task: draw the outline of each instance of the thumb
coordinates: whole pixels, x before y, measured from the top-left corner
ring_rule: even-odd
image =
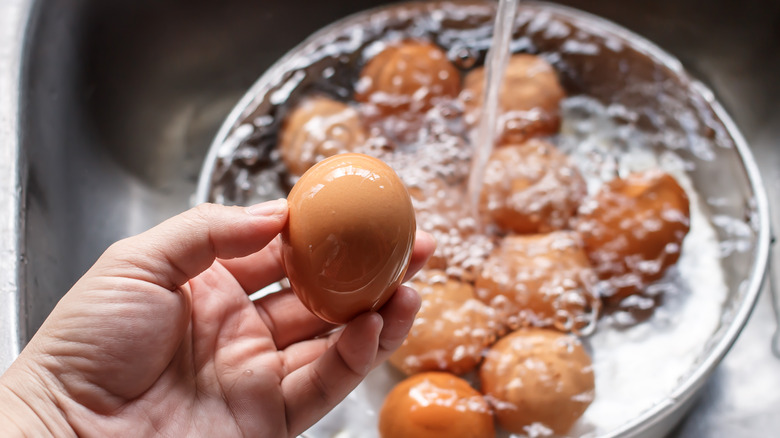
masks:
[[[90,274],[105,276],[122,276],[147,281],[172,290],[178,288],[210,267],[216,258],[227,259],[246,256],[262,249],[281,231],[287,220],[288,211],[286,199],[281,199],[246,207],[231,207],[213,204],[202,204],[174,217],[143,233],[120,241],[109,247],[92,268]]]

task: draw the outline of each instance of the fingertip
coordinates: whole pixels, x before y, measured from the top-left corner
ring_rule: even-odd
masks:
[[[413,288],[403,285],[399,287],[397,294],[400,293],[399,299],[403,300],[402,309],[410,310],[409,315],[410,315],[410,319],[414,319],[421,306],[422,301],[420,296],[418,292]]]
[[[436,248],[437,244],[433,236],[426,232],[418,229],[417,231],[411,259],[409,263],[409,267],[404,277],[404,281],[408,281],[410,279],[421,269],[422,269],[433,254]]]
[[[284,198],[259,203],[245,208],[245,210],[250,216],[269,217],[279,218],[287,216],[288,208],[287,200]]]
[[[350,326],[352,325],[359,326],[360,330],[366,333],[368,338],[370,334],[374,334],[378,335],[381,331],[384,324],[384,320],[380,314],[372,311],[373,312],[367,312],[357,317],[346,325]]]
[[[376,312],[370,312],[368,318],[369,322],[367,323],[371,328],[370,333],[371,331],[372,335],[378,339],[384,326],[384,320],[380,314]]]
[[[415,250],[427,255],[428,258],[433,254],[437,246],[437,243],[434,237],[430,234],[422,230],[417,229],[416,233],[415,246]]]

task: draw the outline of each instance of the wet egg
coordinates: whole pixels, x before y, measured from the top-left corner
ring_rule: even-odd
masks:
[[[660,170],[631,173],[626,178],[617,178],[607,182],[592,200],[583,204],[577,228],[584,240],[586,251],[597,273],[607,286],[607,301],[615,303],[630,295],[641,292],[647,285],[661,278],[668,268],[678,260],[682,249],[682,243],[690,228],[690,205],[686,193],[672,176]]]
[[[480,370],[482,391],[494,406],[497,420],[503,428],[512,433],[524,434],[529,426],[537,424],[559,435],[564,435],[582,415],[594,399],[595,383],[591,360],[580,342],[576,337],[544,329],[527,329],[514,332],[498,341],[488,353]]]
[[[408,268],[414,241],[416,224],[411,200],[405,187],[392,168],[376,158],[361,154],[348,153],[333,156],[318,163],[303,174],[288,196],[289,220],[282,234],[283,246],[283,265],[292,289],[307,308],[324,321],[342,324],[367,311],[377,310],[387,301],[400,284]]]
[[[361,146],[366,142],[367,136],[357,111],[345,103],[322,96],[315,96],[304,99],[286,118],[280,132],[279,145],[281,157],[290,172],[295,175],[300,175],[317,162],[327,157],[346,152],[350,152]]]
[[[480,199],[480,210],[489,220],[498,225],[501,229],[515,233],[542,233],[569,228],[569,221],[575,214],[587,191],[586,182],[572,160],[550,143],[539,139],[532,139],[521,144],[502,147],[495,150],[486,166],[484,183]]]
[[[565,332],[586,332],[593,329],[601,306],[600,300],[594,289],[597,279],[584,250],[582,239],[575,231],[557,231],[549,234],[515,235],[506,237],[486,261],[475,284],[477,297],[497,311],[506,325],[512,328],[527,326],[552,327]]]
[[[443,271],[427,270],[419,274],[408,284],[421,294],[422,303],[409,334],[399,349],[390,357],[389,362],[398,369],[409,375],[423,371],[446,371],[460,375],[473,370],[481,360],[484,350],[496,340],[501,330],[494,309],[476,299],[473,287],[468,283],[450,279]]]
[[[379,415],[379,430],[381,438],[493,438],[495,433],[493,416],[490,407],[483,396],[464,380],[451,374],[442,372],[427,372],[412,376],[396,385],[386,398]]]
[[[437,46],[429,42],[410,40],[390,45],[368,61],[361,72],[356,88],[355,99],[359,102],[369,103],[377,106],[382,113],[387,114],[403,112],[422,113],[442,98],[454,98],[460,90],[460,76],[454,65],[449,61],[445,52]]]
[[[559,105],[565,94],[554,68],[545,60],[539,56],[527,54],[514,54],[508,61],[499,97],[500,115],[499,121],[498,144],[509,144],[521,142],[535,136],[556,134],[560,127]],[[464,80],[464,87],[461,97],[467,112],[467,124],[476,125],[479,121],[485,85],[485,67],[479,67],[468,74]]]
[[[436,250],[426,265],[426,268],[446,271],[449,276],[465,282],[473,282],[485,259],[493,248],[493,238],[478,231],[479,222],[471,217],[471,212],[462,185],[449,184],[441,178],[431,178],[411,183],[408,187],[415,209],[419,229],[431,234],[437,242]]]

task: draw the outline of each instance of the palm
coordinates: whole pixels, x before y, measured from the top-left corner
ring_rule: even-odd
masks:
[[[171,436],[288,436],[284,399],[280,385],[285,376],[283,344],[277,347],[270,329],[238,283],[221,265],[216,265],[189,283],[193,301],[192,318],[186,333],[170,364],[159,374],[161,378],[153,383],[151,388],[131,403],[140,407],[137,414],[143,419],[154,419],[161,414],[167,416],[158,420]],[[155,411],[160,408],[145,409],[144,406],[168,406],[163,412]],[[219,285],[219,292],[215,292],[213,284]],[[155,354],[151,350],[139,354]]]

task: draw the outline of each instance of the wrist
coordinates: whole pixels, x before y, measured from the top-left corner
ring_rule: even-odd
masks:
[[[64,413],[58,406],[45,379],[30,369],[14,364],[7,372],[0,377],[0,424],[4,424],[4,436],[36,437],[55,436],[75,436],[74,432],[68,423]]]

